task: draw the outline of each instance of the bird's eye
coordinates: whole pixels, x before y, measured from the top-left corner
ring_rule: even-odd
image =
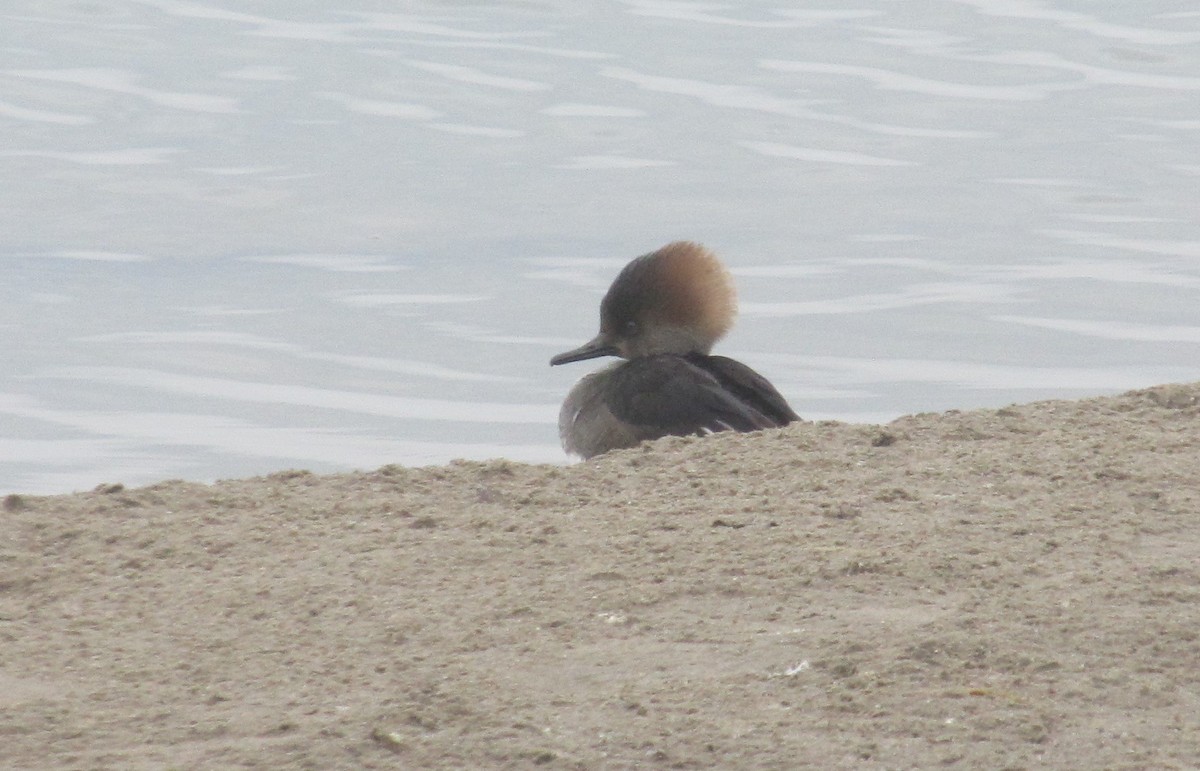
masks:
[[[638,331],[638,326],[637,322],[630,320],[625,323],[623,327],[623,335],[627,337],[632,337],[637,335]]]

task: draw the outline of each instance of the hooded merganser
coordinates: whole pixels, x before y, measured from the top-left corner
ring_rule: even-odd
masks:
[[[559,432],[566,451],[586,458],[668,435],[702,435],[727,430],[746,432],[786,425],[800,419],[770,382],[746,365],[726,357],[708,355],[712,347],[731,327],[737,307],[731,276],[713,253],[697,243],[680,241],[634,259],[618,275],[601,302],[600,334],[584,345],[551,358],[551,366],[609,355],[626,359],[584,377],[570,392],[559,414]]]

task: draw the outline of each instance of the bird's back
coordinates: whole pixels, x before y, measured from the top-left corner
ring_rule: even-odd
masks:
[[[787,425],[798,418],[772,384],[751,368],[732,359],[693,353],[684,355],[664,354],[640,357],[605,368],[582,379],[570,393],[560,413],[560,433],[567,451],[587,458],[615,449],[670,435],[700,435],[728,430],[745,432]]]

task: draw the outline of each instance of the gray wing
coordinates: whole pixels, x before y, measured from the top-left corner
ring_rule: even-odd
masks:
[[[674,355],[661,355],[632,359],[613,372],[613,381],[605,396],[605,404],[615,417],[635,430],[639,439],[651,439],[669,435],[689,435],[730,430],[746,432],[777,426],[778,422],[744,401],[728,390],[716,376],[683,357]]]
[[[690,354],[687,358],[690,363],[706,371],[719,381],[723,387],[749,406],[772,421],[772,426],[781,427],[800,419],[777,389],[764,377],[748,366],[736,360],[721,356],[708,356],[697,354]]]

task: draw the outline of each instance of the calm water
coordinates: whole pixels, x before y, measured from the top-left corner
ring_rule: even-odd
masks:
[[[720,350],[760,368],[806,417],[878,422],[900,414],[1110,392],[1200,376],[1200,19],[1194,2],[981,0],[917,3],[835,1],[807,11],[767,2],[698,3],[652,0],[606,3],[184,2],[5,2],[0,11],[0,491],[56,492],[177,477],[206,480],[298,467],[322,471],[500,456],[526,461],[563,461],[554,425],[561,396],[596,363],[549,369],[547,358],[594,335],[598,298],[625,260],[677,238],[701,240],[724,256],[740,283],[742,320]]]

